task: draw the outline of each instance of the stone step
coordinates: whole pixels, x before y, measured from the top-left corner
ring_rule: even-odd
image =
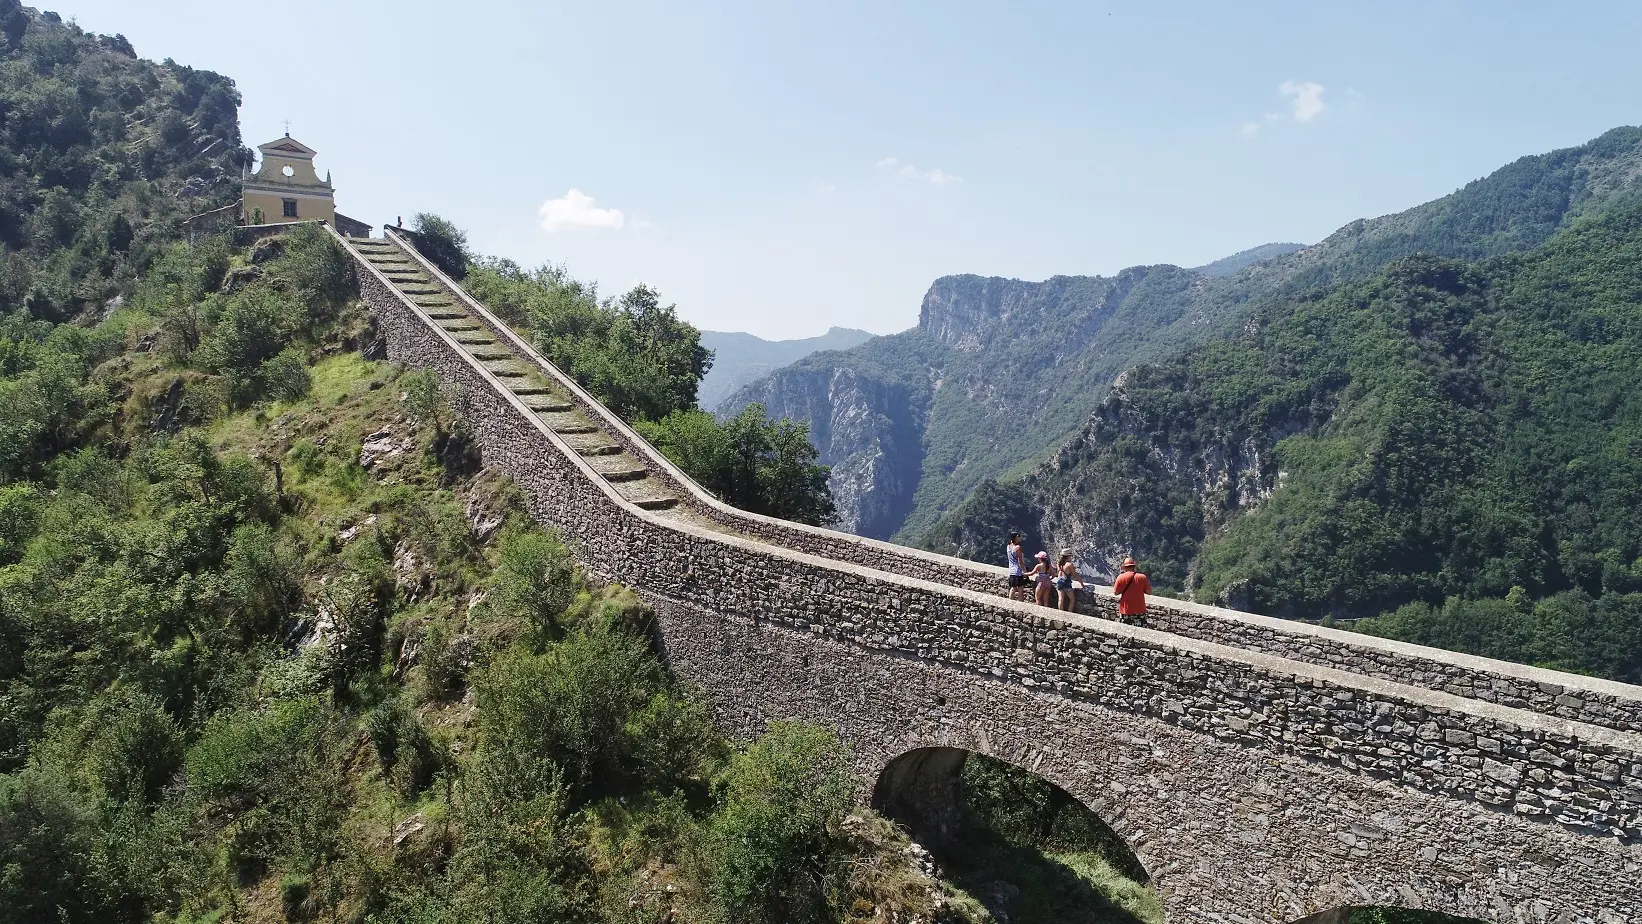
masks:
[[[400,287],[401,291],[408,295],[416,296],[443,295],[442,290],[433,287],[429,285],[406,285]]]
[[[426,311],[427,315],[434,320],[455,320],[467,318],[468,316],[465,312],[450,310],[431,309]]]
[[[640,508],[653,511],[670,509],[678,505],[678,498],[662,489],[654,482],[649,480],[635,482],[619,483],[615,485],[619,493],[626,499]]]
[[[484,362],[514,360],[514,354],[506,350],[491,348],[493,349],[474,349],[469,352],[474,358]],[[429,315],[435,317],[439,315]]]
[[[597,433],[601,431],[597,427],[589,423],[582,423],[578,424],[567,424],[551,427],[555,432],[561,435],[573,435]]]
[[[548,395],[553,393],[552,389],[544,385],[530,384],[513,387],[511,390],[515,395],[524,396]]]
[[[591,459],[595,469],[608,481],[615,483],[621,483],[638,481],[648,477],[648,470],[632,461],[625,461],[620,465],[609,465],[605,471],[605,459],[616,459],[620,457],[607,456]]]
[[[466,334],[453,338],[460,344],[471,347],[481,347],[490,345],[496,342],[493,337],[486,334]]]
[[[567,400],[551,394],[523,396],[525,405],[533,411],[539,414],[568,412],[574,410],[574,405]]]
[[[469,320],[463,320],[461,321],[445,321],[437,322],[441,328],[448,332],[454,333],[478,331],[485,329],[476,322]]]
[[[493,375],[501,379],[524,379],[530,374],[525,370],[510,366],[496,367],[487,364],[485,367]]]

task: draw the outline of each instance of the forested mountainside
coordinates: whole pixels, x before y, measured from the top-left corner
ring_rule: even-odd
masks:
[[[382,363],[380,338],[359,304],[350,262],[322,229],[305,225],[246,247],[180,233],[182,216],[235,200],[239,141],[233,84],[224,77],[138,60],[129,45],[0,0],[0,161],[5,168],[3,252],[7,302],[0,306],[0,924],[319,921],[864,922],[872,920],[1161,921],[1158,901],[1070,799],[1014,769],[979,761],[967,770],[966,853],[939,877],[899,828],[856,805],[841,743],[818,728],[778,724],[757,742],[727,742],[701,702],[672,678],[648,641],[649,613],[628,590],[589,581],[557,538],[532,524],[507,481],[481,469],[466,429],[434,377]],[[715,445],[694,402],[705,350],[648,289],[602,304],[568,281],[486,267],[473,282],[524,321],[538,344],[637,421],[689,427],[692,448]],[[759,417],[728,426],[739,466],[725,475],[791,501],[793,478],[813,480],[801,433]]]
[[[1077,438],[1018,485],[990,486],[943,526],[948,546],[984,558],[1008,526],[1030,525],[1050,544],[1072,546],[1085,563],[1105,567],[1134,552],[1161,585],[1256,612],[1296,617],[1393,615],[1368,628],[1434,644],[1642,681],[1642,398],[1642,202],[1633,201],[1578,220],[1532,251],[1470,264],[1424,256],[1401,259],[1364,281],[1261,308],[1240,335],[1125,374]]]
[[[697,401],[703,409],[713,410],[738,389],[776,370],[816,352],[848,349],[872,339],[876,335],[860,330],[832,327],[825,334],[815,337],[776,341],[765,340],[750,334],[737,332],[701,331],[701,344],[713,352],[713,363],[701,382]]]
[[[0,312],[24,310],[37,319],[62,321],[93,307],[105,311],[179,233],[183,218],[237,200],[240,167],[248,153],[242,149],[237,116],[239,96],[228,77],[175,64],[141,61],[124,37],[94,35],[52,13],[38,14],[11,0],[0,0],[0,283]]]
[[[1105,396],[1112,380],[1124,369],[1238,332],[1241,321],[1263,304],[1324,286],[1365,279],[1389,261],[1417,253],[1473,260],[1532,248],[1573,219],[1636,196],[1642,178],[1642,130],[1621,127],[1581,146],[1519,160],[1447,196],[1399,214],[1353,222],[1314,246],[1253,264],[1228,276],[1209,276],[1169,266],[1132,268],[1114,277],[1058,277],[1041,283],[959,276],[936,280],[925,299],[918,327],[847,351],[812,356],[732,395],[725,410],[760,401],[774,415],[808,423],[825,463],[833,466],[832,484],[844,527],[861,534],[941,547],[947,540],[930,529],[985,481],[1022,476],[1074,433]]]
[[[1228,276],[1259,262],[1302,250],[1307,245],[1290,242],[1274,242],[1248,249],[1201,266],[1190,268],[1192,272],[1211,277]]]

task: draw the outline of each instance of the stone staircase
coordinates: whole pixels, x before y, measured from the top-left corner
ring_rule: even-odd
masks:
[[[631,454],[577,406],[558,384],[544,375],[511,344],[500,340],[438,281],[434,279],[392,240],[350,237],[346,243],[384,276],[395,288],[485,368],[627,500],[645,510],[682,512],[678,497],[655,478],[643,462]]]

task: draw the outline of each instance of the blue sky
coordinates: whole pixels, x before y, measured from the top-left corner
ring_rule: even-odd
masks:
[[[233,76],[245,97],[241,123],[252,146],[290,129],[335,176],[340,210],[374,224],[433,210],[465,227],[476,249],[529,264],[558,261],[612,293],[648,281],[697,326],[777,337],[812,336],[835,324],[888,333],[914,325],[922,294],[935,276],[962,272],[1038,279],[1057,274],[1108,274],[1137,263],[1199,264],[1269,240],[1315,241],[1354,218],[1394,212],[1444,194],[1519,156],[1583,142],[1613,126],[1642,122],[1641,3],[1368,3],[881,3],[439,2],[347,3],[292,0],[227,4],[212,0],[43,0],[90,31],[125,34],[145,58],[166,58]]]

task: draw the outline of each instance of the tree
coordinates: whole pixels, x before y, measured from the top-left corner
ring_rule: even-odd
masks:
[[[722,802],[711,823],[709,839],[715,862],[710,883],[710,893],[731,920],[784,924],[822,920],[831,852],[852,797],[844,747],[830,732],[796,723],[778,722],[756,743],[734,758],[720,783]]]
[[[673,412],[655,423],[639,422],[637,430],[706,489],[730,504],[748,511],[814,525],[824,525],[835,519],[836,511],[828,483],[829,467],[817,464],[818,452],[810,442],[807,426],[788,420],[769,421],[762,405],[755,403],[744,408],[737,416],[720,424],[712,415],[696,410]]]
[[[456,280],[463,280],[472,258],[467,246],[467,235],[451,222],[438,215],[429,213],[418,213],[413,216],[414,233],[412,240],[419,252],[445,274]]]

